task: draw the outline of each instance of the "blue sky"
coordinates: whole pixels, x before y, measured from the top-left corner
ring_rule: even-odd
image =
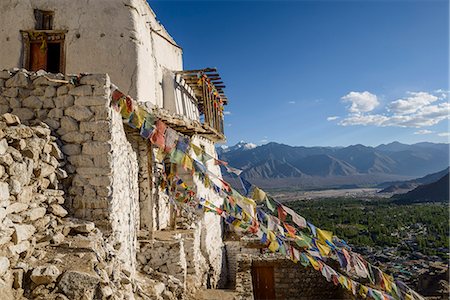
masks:
[[[448,142],[449,106],[448,100],[449,34],[449,7],[447,1],[403,1],[157,1],[149,1],[158,18],[183,49],[185,70],[207,67],[217,67],[227,86],[226,93],[230,101],[225,118],[227,140],[230,145],[242,140],[259,144],[273,141],[291,145],[344,146],[354,144],[376,145],[396,141],[411,143],[424,141]]]

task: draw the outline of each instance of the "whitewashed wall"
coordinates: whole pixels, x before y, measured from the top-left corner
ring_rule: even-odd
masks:
[[[182,50],[151,31],[151,28],[174,43],[171,37],[159,23],[145,0],[31,0],[1,0],[0,5],[0,69],[7,69],[15,67],[22,67],[22,41],[20,30],[33,30],[35,26],[34,9],[50,10],[55,12],[53,29],[58,30],[68,30],[65,47],[66,55],[66,73],[108,73],[112,81],[124,92],[141,101],[147,101],[162,107],[162,69],[177,70],[182,70]]]

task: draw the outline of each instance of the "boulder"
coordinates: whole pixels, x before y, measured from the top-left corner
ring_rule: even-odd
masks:
[[[92,299],[95,293],[96,288],[100,281],[100,278],[96,275],[92,275],[84,272],[74,271],[66,271],[62,276],[58,284],[59,289],[67,296],[71,299]]]
[[[4,275],[8,270],[10,265],[9,259],[6,257],[0,256],[0,277]]]
[[[55,215],[60,217],[64,217],[68,214],[67,210],[64,209],[61,205],[57,204],[52,204],[49,209],[51,213]]]
[[[10,195],[9,191],[9,187],[8,183],[2,182],[0,182],[0,201],[4,201],[8,200]]]
[[[16,245],[22,242],[23,241],[27,240],[32,237],[36,230],[36,228],[32,225],[14,225],[14,232],[12,236],[13,241]]]
[[[36,285],[47,284],[54,282],[55,282],[58,277],[61,273],[61,272],[57,267],[53,265],[48,265],[50,266],[40,266],[34,269],[33,270],[30,277],[31,279]]]
[[[4,155],[6,152],[8,148],[8,144],[6,139],[1,139],[0,142],[0,155]]]

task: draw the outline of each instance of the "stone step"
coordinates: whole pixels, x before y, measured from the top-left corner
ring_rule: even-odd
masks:
[[[237,294],[234,290],[218,289],[206,289],[202,290],[199,290],[196,295],[195,299],[202,300],[234,300],[237,295]]]

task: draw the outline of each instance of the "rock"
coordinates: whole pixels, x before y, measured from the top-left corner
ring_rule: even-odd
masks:
[[[79,86],[74,88],[68,92],[70,94],[68,95],[79,96],[91,96],[93,91],[92,92],[92,87],[89,85],[81,85]],[[77,104],[76,102],[75,100],[75,104]]]
[[[82,133],[73,131],[63,135],[61,138],[64,142],[78,144],[82,144],[91,139],[91,135],[87,133]]]
[[[0,142],[0,155],[4,155],[6,152],[8,148],[8,143],[6,139],[1,139]]]
[[[28,75],[23,72],[17,72],[14,76],[6,81],[5,86],[8,87],[28,87],[29,83],[30,85],[30,79],[29,81]]]
[[[23,284],[23,278],[24,270],[20,269],[14,269],[13,272],[13,287],[16,289],[21,289]]]
[[[46,86],[45,93],[45,97],[50,98],[55,96],[56,94],[56,88],[52,87],[53,86],[48,86],[47,88]]]
[[[64,241],[65,237],[62,233],[59,232],[59,233],[54,234],[51,240],[52,242],[52,244],[58,245],[62,243]]]
[[[80,83],[82,84],[96,86],[100,87],[109,85],[110,84],[109,80],[109,76],[102,74],[91,74],[93,75],[88,75],[84,76],[80,79]]]
[[[100,155],[109,153],[111,150],[111,144],[104,142],[88,142],[83,145],[82,153],[84,154],[91,155]]]
[[[156,295],[161,295],[164,291],[166,287],[164,283],[160,282],[158,282],[153,286],[155,291]]]
[[[8,184],[4,182],[0,182],[0,201],[5,201],[9,199],[10,195],[9,190],[9,186]]]
[[[34,269],[33,270],[30,277],[31,279],[36,285],[47,284],[54,282],[55,282],[58,277],[61,273],[61,272],[57,267],[53,265],[48,265],[50,266],[40,266]]]
[[[21,124],[20,119],[15,115],[8,113],[2,115],[2,119],[6,122],[6,124],[11,126],[12,125],[17,125]]]
[[[73,106],[74,102],[74,97],[71,95],[58,95],[54,102],[55,102],[55,106],[58,108],[62,108],[64,109]]]
[[[24,107],[30,108],[33,109],[38,109],[42,108],[43,103],[38,97],[34,96],[27,97],[29,98],[24,99],[22,103]]]
[[[26,251],[30,248],[30,243],[29,241],[25,241],[16,245],[10,246],[9,245],[9,250],[14,254],[20,254]]]
[[[59,108],[53,108],[55,109],[51,109],[48,113],[48,118],[53,119],[61,119],[63,116],[63,110]]]
[[[51,213],[55,215],[60,217],[64,217],[68,214],[67,210],[64,209],[61,205],[57,204],[52,204],[49,209]]]
[[[34,118],[34,113],[31,109],[27,108],[15,108],[12,110],[12,114],[14,114],[18,116],[20,120],[24,121],[28,121]]]
[[[42,138],[44,138],[48,136],[50,136],[51,132],[52,131],[48,128],[46,128],[39,126],[32,128],[33,132],[38,136]]]
[[[23,203],[30,203],[32,199],[33,195],[33,190],[32,186],[27,186],[22,189],[22,191],[18,194],[17,199],[17,201]]]
[[[7,214],[18,213],[25,211],[29,207],[28,204],[16,202],[6,208],[6,210]]]
[[[42,207],[37,207],[32,209],[27,212],[27,215],[30,221],[34,221],[41,218],[45,215],[46,211],[46,208]]]
[[[66,95],[68,92],[68,86],[65,85],[60,87],[57,90],[57,96]]]
[[[9,184],[10,194],[14,195],[18,195],[22,190],[22,183],[15,179],[11,178],[10,177]]]
[[[71,107],[70,107],[65,110],[65,115],[69,116],[78,121],[86,121],[90,119],[93,115],[92,111],[88,108],[84,106],[75,105]]]
[[[42,162],[41,161],[40,167],[34,171],[35,176],[39,178],[39,177],[42,178],[47,177],[51,174],[55,172],[55,167],[52,166],[52,165]]]
[[[4,275],[8,270],[10,265],[9,259],[7,257],[1,256],[0,257],[0,277]]]
[[[79,130],[78,123],[77,121],[70,117],[66,116],[63,116],[61,120],[61,126],[60,130],[63,131],[63,135],[64,134],[75,131],[76,132]]]
[[[6,217],[7,213],[6,209],[2,207],[0,207],[0,223],[2,223],[3,219]]]
[[[14,228],[15,230],[12,237],[14,243],[17,244],[21,243],[23,241],[27,240],[34,234],[36,230],[34,226],[32,225],[14,225]]]
[[[55,107],[54,103],[52,98],[44,98],[43,101],[43,108],[47,109],[51,109]],[[40,119],[42,119],[41,117]]]
[[[96,288],[100,281],[99,277],[87,273],[75,271],[66,271],[62,276],[58,284],[59,289],[63,291],[65,295],[72,299],[92,299],[94,295]]]
[[[76,144],[67,144],[62,147],[62,152],[67,155],[71,156],[72,155],[76,155],[81,153],[81,146]]]
[[[56,143],[53,142],[50,144],[52,148],[51,149],[50,154],[57,159],[63,159],[64,157],[62,151],[61,151]]]
[[[105,106],[109,104],[109,102],[107,98],[100,96],[92,96],[88,97],[77,97],[75,100],[75,105],[86,106]]]
[[[111,287],[107,286],[102,286],[101,289],[101,293],[103,298],[107,298],[113,295],[113,289],[112,291]]]
[[[18,97],[19,93],[19,89],[17,88],[8,88],[3,91],[2,95],[6,97],[14,98]]]
[[[18,140],[26,138],[29,138],[33,136],[33,131],[30,127],[23,125],[19,125],[15,126],[4,129],[4,131],[7,137],[11,139]]]
[[[88,233],[95,229],[95,224],[92,222],[86,222],[82,224],[78,224],[74,226],[72,226],[72,230],[77,233]]]
[[[0,71],[0,79],[10,79],[11,75],[9,71],[7,70],[2,70],[4,71]]]

